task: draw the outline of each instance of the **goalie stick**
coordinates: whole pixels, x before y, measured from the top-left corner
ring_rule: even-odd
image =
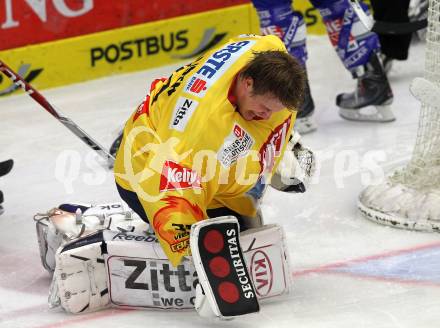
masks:
[[[102,146],[96,141],[80,127],[69,118],[63,115],[52,106],[45,97],[41,94],[20,76],[9,67],[0,59],[0,71],[13,81],[13,83],[24,90],[27,94],[44,108],[48,112],[91,148],[107,161],[108,167],[112,169],[115,158]]]
[[[372,17],[366,14],[364,10],[360,4],[358,0],[349,0],[349,2],[362,24],[369,30],[378,33],[378,34],[395,35],[407,34],[415,32],[419,30],[427,27],[427,19],[423,19],[418,21],[410,22],[396,22],[374,21]]]

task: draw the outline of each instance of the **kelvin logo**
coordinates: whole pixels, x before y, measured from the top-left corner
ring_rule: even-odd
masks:
[[[166,161],[164,166],[162,172],[160,183],[160,192],[168,190],[172,190],[194,188],[200,189],[201,187],[200,177],[197,172],[189,168],[183,166],[177,163],[170,161]]]

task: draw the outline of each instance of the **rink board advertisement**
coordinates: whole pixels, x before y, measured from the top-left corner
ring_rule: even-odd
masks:
[[[9,50],[0,52],[0,58],[25,79],[37,88],[41,89],[83,81],[114,74],[154,68],[176,62],[186,63],[205,51],[225,42],[230,38],[239,34],[248,33],[250,29],[250,6],[242,5],[217,10],[149,23],[62,40]],[[6,95],[15,92],[14,87],[7,78],[3,78],[0,82],[0,95]],[[248,19],[237,19],[241,17]]]
[[[202,0],[132,0],[128,1],[112,0],[46,0],[32,1],[0,0],[0,50],[10,49],[83,35],[140,24],[218,9],[245,4],[252,8],[251,2],[247,0],[212,0],[208,1]],[[295,0],[294,9],[303,13],[309,27],[313,29],[319,25],[320,20],[318,12],[305,0]]]
[[[51,41],[139,24],[197,13],[248,3],[248,0],[212,0],[208,1],[202,0],[132,0],[128,1],[112,0],[41,0],[37,1],[11,0],[0,0],[0,50],[4,50]]]
[[[80,82],[110,75],[154,68],[177,62],[186,63],[205,51],[218,45],[239,34],[250,33],[259,33],[259,24],[256,12],[251,3],[229,7],[199,13],[120,28],[6,50],[0,51],[0,58],[27,81],[37,88],[42,89]],[[326,33],[320,15],[307,1],[295,1],[295,8],[304,14],[309,33],[314,34]],[[6,96],[21,91],[5,77],[0,75],[0,96]],[[13,7],[11,0],[4,0],[6,17],[2,25],[13,24],[15,9],[19,2],[13,2]],[[47,4],[46,12],[42,11],[41,16],[49,21],[49,2],[55,8],[56,3],[59,11],[64,0],[54,0],[52,1],[41,1],[39,5]],[[80,7],[75,7],[69,2],[71,6],[63,9],[65,14],[70,10],[72,15],[81,12]],[[40,34],[24,30],[22,41]],[[5,29],[1,30],[2,36],[0,44],[3,44],[4,37],[14,29],[10,28],[8,33],[4,33]],[[87,9],[87,0],[74,2],[84,4],[83,11]],[[97,26],[108,20],[97,17]],[[96,0],[91,3],[96,7],[100,1]],[[57,25],[61,29],[64,25],[68,29],[66,24]],[[91,30],[84,27],[83,33]],[[129,1],[134,5],[140,1]],[[218,4],[218,1],[213,1],[211,5]],[[170,1],[163,1],[164,6]],[[52,32],[44,31],[42,35]],[[231,4],[232,0],[223,4]],[[37,2],[32,2],[35,7]]]

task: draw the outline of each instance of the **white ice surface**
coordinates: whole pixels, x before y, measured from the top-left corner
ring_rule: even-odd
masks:
[[[439,235],[398,230],[378,225],[361,218],[356,210],[355,201],[363,186],[409,158],[415,141],[420,104],[409,94],[409,84],[415,76],[422,76],[424,56],[422,44],[413,45],[409,61],[395,63],[390,75],[395,98],[393,107],[397,120],[391,123],[361,123],[346,121],[338,116],[335,101],[336,93],[353,90],[354,83],[332,50],[326,37],[313,37],[308,40],[310,58],[308,68],[316,109],[315,115],[319,128],[317,132],[304,136],[304,143],[315,150],[321,162],[314,184],[305,195],[293,195],[269,190],[263,205],[263,211],[267,222],[277,222],[284,226],[291,256],[295,287],[291,296],[281,302],[263,305],[261,313],[222,323],[208,322],[198,317],[195,312],[127,311],[112,309],[95,313],[75,316],[47,308],[47,292],[50,280],[40,263],[33,214],[45,211],[63,202],[78,201],[95,203],[119,200],[111,173],[89,168],[86,163],[91,151],[25,94],[0,99],[0,160],[13,157],[16,165],[10,175],[0,178],[0,188],[5,194],[5,212],[0,218],[0,327],[89,327],[235,327],[252,328],[257,327],[388,328],[438,327],[440,320]],[[175,66],[102,79],[43,92],[49,101],[105,145],[109,145],[115,132],[144,96],[153,77],[167,76]],[[78,159],[77,164],[63,161],[68,157]]]

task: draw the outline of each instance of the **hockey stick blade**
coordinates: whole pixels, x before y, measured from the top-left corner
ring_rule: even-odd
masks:
[[[371,16],[367,15],[363,8],[361,6],[358,0],[349,0],[349,2],[353,9],[357,15],[360,21],[365,27],[366,29],[371,30],[372,30],[374,23],[374,21]]]
[[[398,35],[409,34],[417,31],[421,29],[426,28],[428,23],[426,18],[418,21],[410,22],[396,22],[376,21],[364,11],[358,0],[348,0],[351,6],[357,15],[360,21],[365,28],[369,30],[379,34],[392,35]]]
[[[431,82],[423,78],[418,77],[413,80],[410,86],[410,90],[412,95],[422,103],[428,106],[438,108],[440,107],[440,88]]]
[[[35,89],[17,73],[7,66],[4,62],[0,60],[0,71],[5,75],[12,80],[13,83],[24,90],[27,94],[44,108],[48,112],[92,149],[97,152],[100,156],[106,160],[106,165],[112,169],[115,159],[109,152],[81,128],[69,118],[62,115],[50,104],[46,98]]]

